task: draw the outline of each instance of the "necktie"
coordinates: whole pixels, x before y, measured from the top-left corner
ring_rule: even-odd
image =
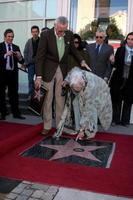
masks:
[[[96,57],[99,53],[99,50],[100,46],[99,43],[95,49]]]
[[[11,56],[9,56],[9,64],[12,69],[13,66],[13,57]],[[8,44],[8,50],[11,51],[11,46],[12,45]]]

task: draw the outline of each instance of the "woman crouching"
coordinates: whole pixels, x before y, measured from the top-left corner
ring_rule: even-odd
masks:
[[[109,87],[108,86],[104,80],[92,73],[87,71],[82,70],[77,67],[74,67],[68,74],[63,83],[63,87],[66,87],[68,85],[70,89],[67,95],[66,103],[65,106],[64,111],[62,115],[60,123],[58,125],[57,132],[55,133],[55,137],[59,137],[62,133],[64,126],[68,128],[68,127],[76,131],[77,135],[77,140],[86,137],[87,139],[94,138],[96,133],[98,130],[98,118],[105,131],[109,128],[112,121],[112,106]]]

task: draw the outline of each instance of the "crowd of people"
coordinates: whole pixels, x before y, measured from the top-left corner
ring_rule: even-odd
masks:
[[[43,122],[44,124],[42,134],[46,134],[52,129],[52,113],[53,97],[54,99],[54,105],[55,119],[57,131],[57,135],[60,135],[65,125],[73,127],[78,135],[77,140],[85,136],[89,138],[95,137],[98,121],[106,129],[110,127],[111,122],[114,124],[121,124],[125,126],[130,123],[131,108],[133,100],[132,89],[133,91],[133,31],[126,36],[125,44],[118,48],[114,56],[114,52],[113,47],[105,42],[106,35],[104,31],[98,30],[95,35],[95,42],[91,44],[82,41],[81,37],[77,34],[73,34],[68,28],[68,21],[66,17],[60,16],[55,21],[53,29],[43,28],[39,37],[39,26],[31,26],[31,33],[32,37],[26,42],[23,54],[23,57],[19,47],[13,43],[14,33],[12,29],[5,30],[4,35],[4,41],[0,45],[0,108],[1,120],[5,120],[8,112],[6,108],[6,92],[8,92],[9,102],[11,106],[11,111],[14,118],[24,119],[19,110],[18,89],[18,63],[22,64],[28,70],[29,93],[28,100],[34,95],[34,90],[39,91],[42,84],[48,91],[43,106]],[[66,95],[62,95],[62,88],[69,88]]]

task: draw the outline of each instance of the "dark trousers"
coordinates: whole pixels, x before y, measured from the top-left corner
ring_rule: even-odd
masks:
[[[31,97],[34,93],[34,82],[35,68],[35,64],[29,64],[28,67],[28,82],[29,90],[29,94]]]
[[[122,102],[122,100],[120,100],[116,102],[112,102],[113,108],[113,122],[115,122],[117,124],[121,123],[126,125],[127,124],[131,123],[130,122],[130,117],[132,105],[133,104],[125,100]]]
[[[6,71],[3,75],[2,80],[0,80],[1,85],[0,86],[0,106],[1,114],[2,116],[6,116],[6,88],[8,92],[9,102],[11,106],[11,111],[13,115],[19,115],[20,113],[19,114],[18,103],[18,76],[17,72],[11,71]]]

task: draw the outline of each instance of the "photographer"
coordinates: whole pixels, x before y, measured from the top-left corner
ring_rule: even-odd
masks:
[[[6,98],[5,100],[6,94],[6,87],[8,90],[8,94],[9,100],[11,107],[11,111],[13,115],[14,118],[22,119],[26,119],[22,116],[21,115],[18,106],[18,63],[23,64],[24,62],[24,60],[22,56],[19,48],[17,45],[13,44],[14,33],[12,29],[6,29],[4,33],[4,42],[0,43],[0,104],[1,120],[5,120],[6,118],[7,111],[6,108]]]

